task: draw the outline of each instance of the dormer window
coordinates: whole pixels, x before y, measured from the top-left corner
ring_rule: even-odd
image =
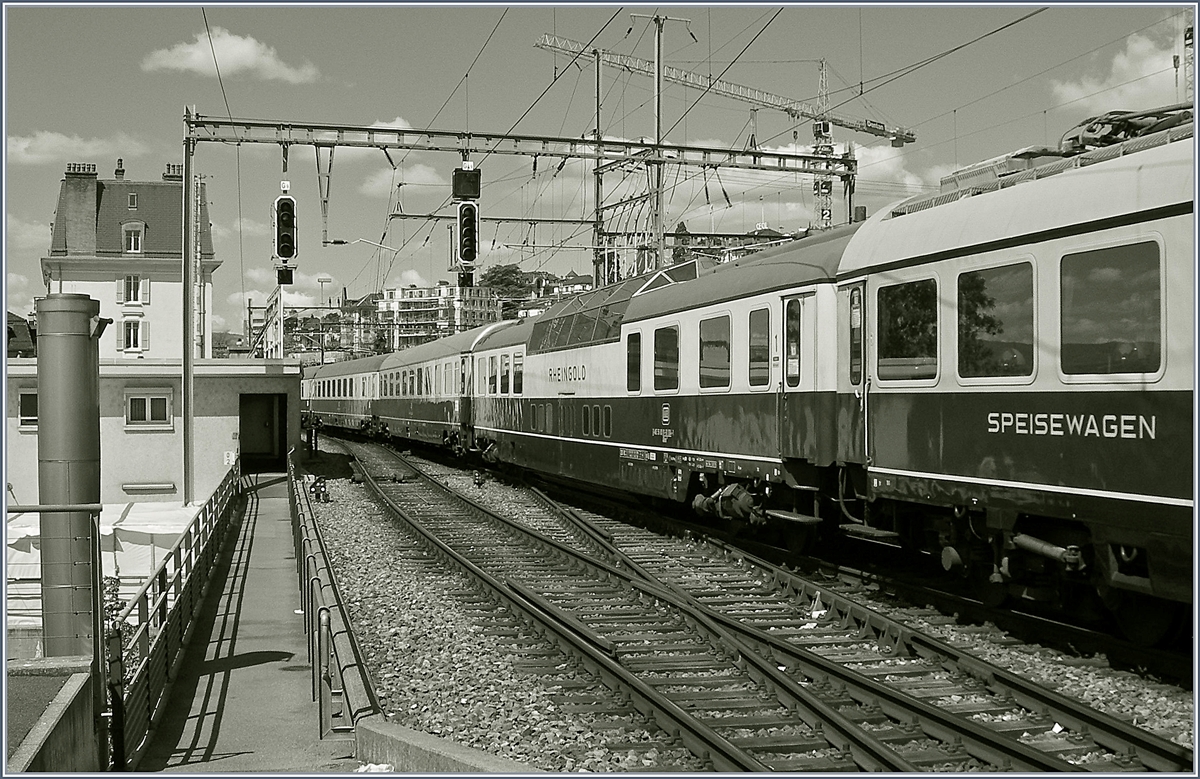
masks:
[[[123,251],[126,253],[142,253],[143,249],[143,236],[145,228],[144,223],[138,222],[130,222],[123,225]]]
[[[138,206],[138,197],[137,193],[128,193],[128,210],[136,210]]]

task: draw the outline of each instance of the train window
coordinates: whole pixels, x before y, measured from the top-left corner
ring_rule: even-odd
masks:
[[[958,278],[958,370],[961,377],[1032,376],[1034,351],[1033,272],[1031,262],[1011,265],[960,274]]]
[[[592,433],[591,414],[591,407],[584,405],[582,408],[582,434],[589,437]]]
[[[500,390],[501,394],[509,394],[510,390],[510,354],[502,354],[500,358]]]
[[[677,390],[679,385],[678,371],[679,367],[679,339],[678,326],[669,327],[656,329],[654,335],[654,390]]]
[[[878,294],[878,377],[882,380],[915,379],[934,378],[937,373],[937,283],[933,278],[879,288]]]
[[[518,352],[513,355],[513,377],[512,392],[516,395],[521,395],[523,391],[523,354]]]
[[[699,381],[701,387],[730,387],[730,317],[726,315],[700,321],[699,336],[700,340]]]
[[[633,332],[627,335],[627,391],[640,392],[641,364],[641,333]]]
[[[601,435],[601,420],[600,405],[594,405],[591,407],[592,417],[592,425],[594,434],[598,437]]]
[[[612,411],[611,406],[605,405],[603,408],[603,434],[605,438],[611,438],[612,432]]]
[[[850,320],[848,332],[849,336],[849,355],[850,381],[852,385],[859,385],[862,380],[862,347],[863,343],[862,332],[862,286],[857,286],[850,289],[849,302],[849,314]]]
[[[534,424],[535,430],[540,431],[544,430],[545,413],[543,404],[535,404],[535,422]]]
[[[749,382],[751,386],[763,386],[769,384],[770,376],[769,330],[770,314],[769,309],[761,309],[750,312],[749,318]]]
[[[1063,373],[1070,374],[1155,373],[1161,365],[1161,333],[1162,299],[1159,248],[1154,241],[1139,243],[1063,256],[1061,267],[1061,358]]]
[[[544,431],[553,435],[554,431],[554,406],[548,403],[545,407],[546,409],[545,424]]]
[[[426,366],[424,373],[424,381],[422,387],[422,394],[427,397],[432,395],[432,374],[433,372],[431,366]]]
[[[800,368],[801,360],[801,305],[799,299],[792,299],[787,301],[785,311],[785,348],[786,352],[785,375],[787,386],[795,388],[800,385],[801,372]]]
[[[495,355],[488,357],[488,393],[494,396],[497,392],[497,359]]]
[[[477,386],[477,395],[482,396],[485,394],[486,386],[486,357],[478,357],[476,366]]]

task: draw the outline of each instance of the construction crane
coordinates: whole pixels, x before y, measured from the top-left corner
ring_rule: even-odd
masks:
[[[723,96],[782,111],[797,119],[802,118],[828,122],[837,126],[890,139],[892,146],[898,147],[916,141],[912,129],[896,126],[889,126],[877,121],[842,116],[805,103],[761,90],[735,84],[703,75],[664,65],[662,69],[662,79]],[[654,62],[601,50],[600,55],[601,62],[610,67],[653,77],[656,75]],[[535,44],[536,47],[563,54],[575,56],[587,51],[583,43],[544,33]]]

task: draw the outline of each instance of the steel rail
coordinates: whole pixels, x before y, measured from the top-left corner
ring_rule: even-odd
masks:
[[[767,767],[745,751],[732,744],[710,727],[699,722],[677,705],[623,667],[574,626],[568,624],[527,597],[529,590],[509,587],[447,544],[389,496],[364,467],[364,481],[380,500],[412,527],[443,559],[451,562],[484,584],[513,610],[520,613],[552,634],[558,644],[582,659],[609,687],[628,693],[639,711],[657,721],[696,755],[706,756],[718,771],[766,771]],[[472,512],[498,522],[504,520],[464,496],[459,495],[431,476],[405,464],[423,480],[468,506]],[[569,551],[601,571],[619,575],[619,571],[599,561],[588,558],[539,534],[532,533],[540,542],[563,551]],[[400,456],[392,453],[397,460],[404,462]],[[356,445],[347,443],[348,448],[355,449]]]
[[[1194,751],[1057,693],[935,638],[918,632],[891,618],[863,606],[752,554],[721,544],[749,563],[771,574],[779,585],[801,597],[812,598],[819,592],[831,615],[836,613],[843,619],[853,620],[876,635],[893,642],[898,650],[929,659],[949,660],[983,683],[992,691],[1008,693],[1019,705],[1034,711],[1046,711],[1058,722],[1077,732],[1085,732],[1098,744],[1117,753],[1134,754],[1148,770],[1171,772],[1194,770]]]
[[[719,629],[689,602],[682,601],[671,589],[661,586],[646,588],[647,574],[634,560],[605,540],[604,532],[594,528],[586,530],[585,535],[618,561],[616,566],[554,540],[534,530],[497,515],[433,477],[407,465],[440,490],[473,507],[475,511],[495,522],[517,531],[552,549],[558,554],[622,580],[628,586],[651,594],[658,599],[689,614],[716,638],[738,653],[745,664],[743,668],[786,698],[793,709],[808,714],[804,718],[809,725],[819,727],[831,744],[850,752],[856,763],[865,770],[909,772],[918,770],[916,766],[792,679],[783,674],[771,660],[760,656],[744,643],[733,639],[728,630]],[[589,525],[567,508],[562,514],[574,517],[573,525]],[[569,633],[580,635],[577,626],[568,624],[566,628]],[[403,458],[389,450],[390,455],[403,462]],[[550,500],[539,492],[534,492],[542,500]]]

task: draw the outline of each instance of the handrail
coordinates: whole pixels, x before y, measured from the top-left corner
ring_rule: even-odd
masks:
[[[289,490],[293,503],[293,526],[301,601],[313,677],[313,700],[317,702],[321,738],[336,732],[351,732],[359,719],[382,711],[343,603],[307,491],[298,476],[290,451],[288,461]]]
[[[103,503],[88,503],[86,504],[44,504],[22,505],[11,505],[6,507],[7,514],[30,513],[64,513],[79,512],[98,513],[103,511]]]
[[[152,730],[160,721],[181,661],[229,525],[230,506],[241,491],[240,457],[165,556],[121,612],[107,623],[107,686],[112,708],[112,765],[115,770],[135,770],[147,747]]]

